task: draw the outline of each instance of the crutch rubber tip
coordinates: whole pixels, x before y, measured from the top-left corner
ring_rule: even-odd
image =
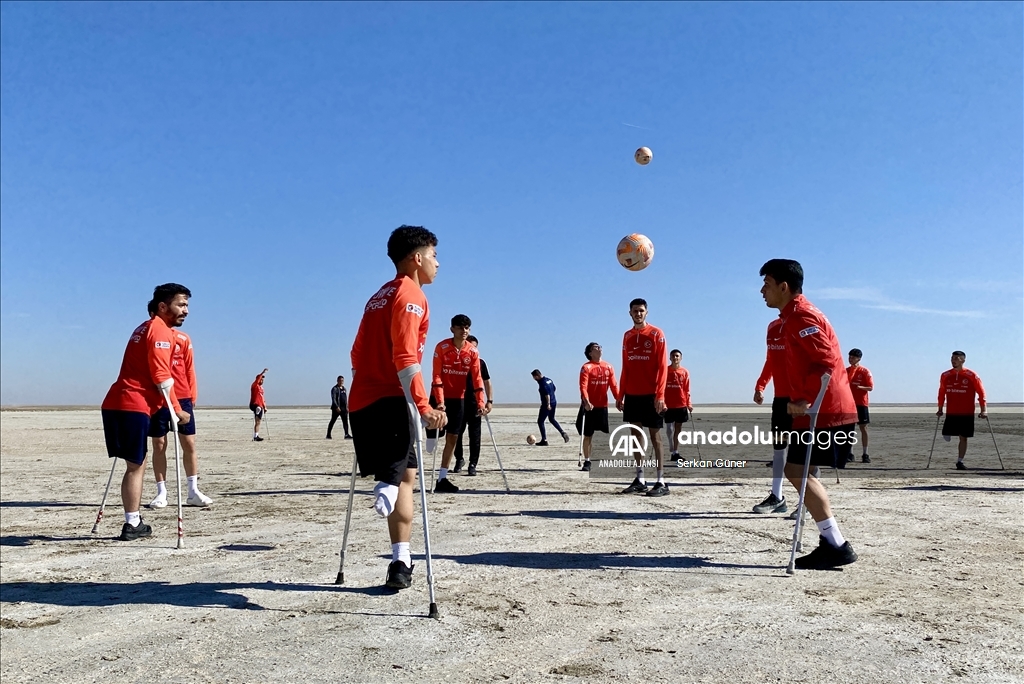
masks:
[[[99,526],[94,526],[91,531],[91,534],[96,534],[97,532],[97,527]]]
[[[787,575],[793,575],[794,573],[794,569],[791,565],[790,567],[787,567],[786,572]]]
[[[429,607],[428,616],[430,618],[436,619],[440,619],[440,617],[437,605],[435,602],[431,602]]]
[[[797,553],[802,552],[802,542],[798,542],[796,547]]]
[[[340,571],[339,572],[334,583],[336,585],[343,585],[344,583],[344,573]]]
[[[183,540],[179,538],[177,544],[177,549],[181,549],[185,548]]]

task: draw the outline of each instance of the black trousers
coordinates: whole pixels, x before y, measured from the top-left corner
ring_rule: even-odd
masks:
[[[477,415],[477,406],[475,398],[470,398],[467,393],[464,406],[464,425],[455,448],[454,454],[457,460],[463,458],[463,434],[468,431],[469,435],[470,463],[475,466],[479,463],[481,448],[481,437],[482,417]]]
[[[327,436],[331,436],[333,428],[339,417],[341,418],[346,436],[350,434],[349,430],[348,411],[343,409],[332,408],[332,417],[329,424],[327,432]]]

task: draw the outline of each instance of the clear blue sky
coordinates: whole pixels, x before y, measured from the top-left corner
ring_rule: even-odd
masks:
[[[774,315],[760,300],[758,267],[770,257],[796,258],[806,266],[806,294],[828,314],[845,348],[861,347],[877,382],[873,401],[932,401],[951,350],[962,347],[995,402],[1024,400],[1024,197],[1022,4],[753,4],[358,4],[4,3],[0,8],[0,369],[2,404],[98,404],[116,375],[125,344],[157,283],[181,281],[195,293],[185,330],[195,337],[201,404],[245,404],[253,376],[266,365],[268,404],[327,403],[334,376],[349,373],[348,354],[365,300],[394,273],[384,249],[388,233],[402,223],[424,225],[439,234],[440,275],[429,288],[432,349],[456,312],[471,315],[501,401],[535,401],[534,366],[554,379],[566,404],[577,400],[576,379],[586,343],[601,341],[616,366],[630,298],[641,295],[692,373],[695,403],[748,401],[764,358],[764,329]],[[615,263],[615,243],[631,231],[647,234],[656,246],[655,262],[643,273],[629,273]],[[641,144],[653,148],[654,162],[642,168],[631,157]]]

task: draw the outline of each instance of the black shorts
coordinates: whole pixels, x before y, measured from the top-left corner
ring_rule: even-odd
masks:
[[[684,423],[689,421],[689,412],[687,408],[684,407],[680,408],[669,408],[663,415],[663,419],[666,424],[677,423]]]
[[[848,456],[852,453],[852,445],[856,437],[854,431],[855,427],[852,423],[847,425],[818,429],[814,433],[814,447],[811,454],[811,465],[822,467],[830,467],[845,468]],[[800,434],[800,438],[791,440],[788,449],[786,463],[804,465],[806,458],[810,433],[804,429]]]
[[[256,418],[262,418],[265,412],[263,408],[255,404],[249,404],[249,410],[253,412]]]
[[[350,413],[351,432],[360,472],[366,475],[372,473],[377,481],[399,486],[407,469],[417,467],[415,446],[410,429],[410,418],[407,401],[403,397],[385,397],[365,407]]]
[[[650,395],[625,395],[623,401],[623,421],[627,423],[639,424],[647,428],[659,429],[664,427],[664,417],[655,411],[655,395]]]
[[[974,437],[975,427],[975,417],[973,413],[969,415],[953,414],[947,414],[942,426],[942,435],[947,436],[959,436],[969,438]]]
[[[172,430],[171,423],[171,418],[169,409],[165,406],[158,411],[150,420],[150,424],[148,432],[148,437],[157,438],[163,437]],[[188,423],[184,424],[179,424],[178,431],[180,435],[195,435],[196,431],[194,411],[194,406],[191,399],[179,399],[180,408],[191,416]]]
[[[779,433],[791,430],[793,421],[792,417],[788,412],[789,397],[775,397],[772,403],[771,424],[771,428],[773,435],[778,435]],[[773,442],[773,448],[776,450],[784,449],[786,445],[783,441]]]
[[[139,465],[145,462],[148,448],[148,440],[147,435],[150,423],[150,418],[146,413],[130,411],[101,409],[105,441],[109,458],[121,458],[129,462]]]
[[[870,419],[868,406],[857,405],[858,425],[866,425],[870,423]]]
[[[444,407],[447,420],[445,427],[440,430],[427,430],[426,434],[428,438],[435,439],[441,435],[450,434],[460,434],[465,426],[465,419],[466,411],[464,398],[446,398],[444,402]],[[431,395],[430,402],[431,407],[437,408],[437,403],[435,398]]]
[[[581,404],[577,417],[575,425],[576,425],[577,433],[586,436],[592,436],[598,431],[603,432],[607,434],[609,432],[608,407],[595,407],[586,412]]]

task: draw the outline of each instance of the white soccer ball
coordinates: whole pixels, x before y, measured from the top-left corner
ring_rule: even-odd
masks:
[[[531,434],[527,435],[526,440],[527,444],[532,445],[536,443],[537,441],[535,436]]]
[[[654,258],[654,246],[650,239],[641,234],[635,233],[622,238],[617,246],[616,255],[619,262],[624,268],[633,271],[640,271],[647,267]]]
[[[637,149],[634,155],[635,162],[641,165],[646,165],[650,163],[653,157],[653,153],[651,149],[645,146]]]

